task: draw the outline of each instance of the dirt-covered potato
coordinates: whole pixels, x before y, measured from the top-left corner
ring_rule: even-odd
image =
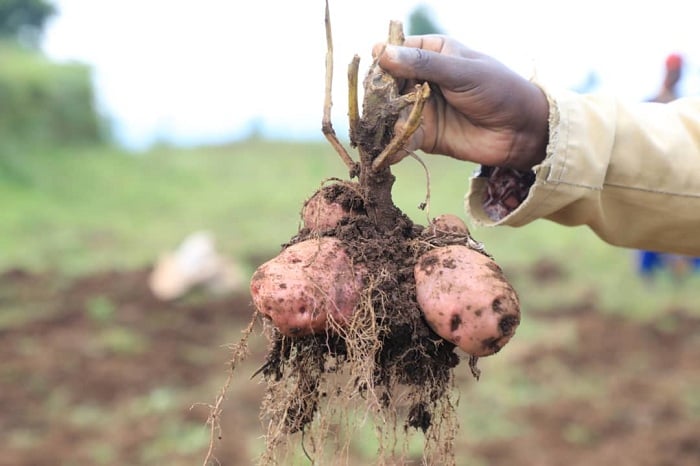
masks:
[[[493,261],[484,255],[465,246],[454,245],[436,248],[422,255],[419,259],[414,270],[418,303],[429,325],[437,334],[456,345],[467,353],[477,357],[486,356],[498,352],[512,337],[520,321],[519,301],[516,292],[506,280],[500,267]]]
[[[317,231],[335,227],[347,214],[345,210],[340,204],[330,201],[324,197],[322,191],[317,191],[314,195],[305,202],[302,212],[302,219],[305,227],[313,231]]]
[[[344,190],[342,186],[355,186],[355,184],[350,182],[327,185],[317,191],[308,199],[305,202],[302,209],[302,220],[305,227],[312,231],[321,231],[333,228],[340,223],[343,218],[356,216],[361,208],[361,201],[348,195],[348,190]]]
[[[285,249],[276,257],[261,265],[252,276],[250,289],[254,305],[263,314],[269,317],[282,334],[289,336],[302,336],[327,330],[329,316],[340,325],[347,323],[359,299],[363,284],[363,269],[353,266],[339,239],[328,237],[316,239],[311,239],[292,245]]]
[[[451,214],[442,214],[433,219],[427,228],[428,233],[436,236],[447,235],[467,235],[469,231],[464,221],[458,216]]]

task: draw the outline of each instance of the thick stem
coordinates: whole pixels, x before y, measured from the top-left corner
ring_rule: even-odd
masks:
[[[373,161],[384,149],[391,140],[394,133],[393,128],[398,118],[398,112],[391,110],[397,108],[393,104],[399,97],[399,89],[393,77],[383,71],[375,61],[364,81],[364,96],[362,114],[357,130],[361,169],[360,180],[368,213],[379,226],[388,230],[396,228],[397,222],[402,213],[393,203],[391,192],[395,178],[392,174],[388,165],[378,170],[372,170]],[[393,20],[390,24],[388,43],[398,45],[404,44],[403,23]]]

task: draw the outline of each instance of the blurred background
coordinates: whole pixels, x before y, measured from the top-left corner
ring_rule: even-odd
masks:
[[[0,379],[0,465],[202,465],[210,444],[209,411],[226,379],[231,350],[253,315],[247,288],[250,274],[297,231],[302,202],[328,177],[347,177],[346,169],[321,134],[326,51],[323,1],[0,0]],[[516,230],[473,228],[472,233],[500,263],[521,296],[523,321],[514,340],[498,355],[481,360],[482,379],[474,382],[464,363],[456,369],[460,429],[456,439],[457,465],[622,465],[700,465],[700,280],[693,261],[607,246],[585,228],[565,228],[543,221]],[[390,19],[402,20],[408,33],[443,32],[548,85],[584,92],[608,92],[628,101],[667,100],[700,93],[700,52],[695,21],[687,2],[515,1],[330,1],[335,63],[333,123],[342,139],[347,132],[346,64],[358,53],[364,75],[373,43],[384,40]],[[250,377],[264,360],[267,340],[257,330],[251,337],[251,353],[237,371],[223,404],[214,452],[221,465],[253,464],[265,445],[258,412],[264,387]],[[449,212],[464,217],[462,202],[474,166],[440,157],[422,156],[431,174],[431,216]],[[426,197],[424,168],[410,159],[394,167],[396,204],[418,223],[427,223],[427,213],[417,208]],[[370,421],[349,450],[349,464],[374,464],[378,447]],[[420,464],[421,437],[411,436],[407,456],[395,464]],[[299,450],[292,463],[311,464]]]

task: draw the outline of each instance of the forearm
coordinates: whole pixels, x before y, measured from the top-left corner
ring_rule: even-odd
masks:
[[[626,104],[605,96],[586,96],[565,92],[556,95],[550,104],[550,137],[545,160],[534,169],[534,176],[521,178],[520,183],[532,183],[515,205],[512,200],[493,209],[494,180],[484,177],[474,178],[468,198],[468,208],[477,222],[492,225],[522,226],[538,218],[546,218],[567,225],[588,225],[604,240],[620,246],[694,254],[700,254],[700,131],[700,98],[689,98],[669,104]],[[513,196],[514,191],[509,189],[499,193]]]

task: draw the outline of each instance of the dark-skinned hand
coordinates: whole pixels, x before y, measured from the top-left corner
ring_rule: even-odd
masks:
[[[530,169],[544,159],[548,136],[549,107],[546,96],[540,88],[493,58],[470,49],[449,37],[434,35],[407,37],[403,46],[380,44],[374,45],[373,54],[382,68],[399,80],[402,92],[411,92],[417,83],[429,81],[433,91],[423,111],[422,123],[411,140],[409,150],[420,149],[428,153],[447,155],[458,159],[491,166],[500,166],[524,170]],[[391,162],[396,163],[408,153],[401,151]]]

